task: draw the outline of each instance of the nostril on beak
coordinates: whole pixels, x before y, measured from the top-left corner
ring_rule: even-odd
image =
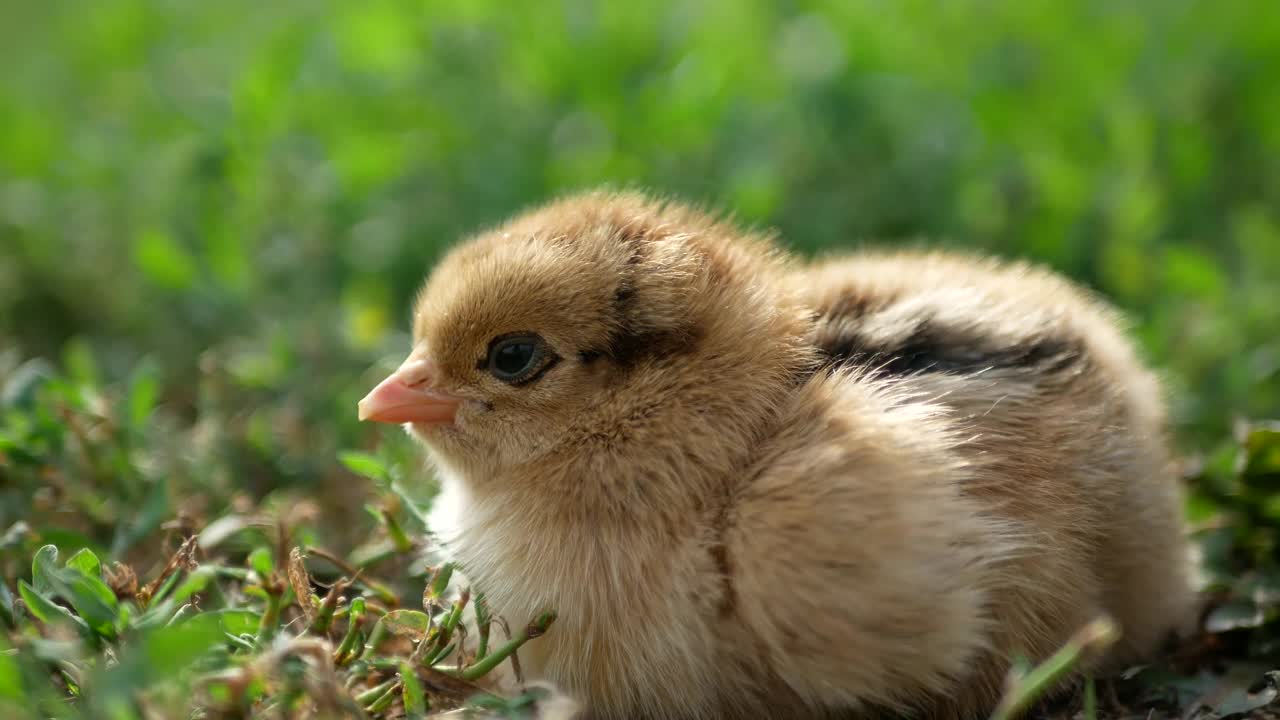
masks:
[[[408,387],[417,388],[430,383],[435,377],[434,367],[430,361],[419,359],[405,362],[397,371],[396,375],[400,376],[402,382]]]

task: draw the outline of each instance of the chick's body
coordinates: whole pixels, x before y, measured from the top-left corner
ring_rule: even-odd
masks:
[[[1109,612],[1125,632],[1112,661],[1147,656],[1190,618],[1178,489],[1170,472],[1158,385],[1139,364],[1105,308],[1056,276],[1028,268],[939,255],[864,256],[810,265],[789,262],[766,242],[687,208],[631,195],[591,194],[551,204],[458,247],[434,271],[419,301],[410,366],[429,368],[409,381],[457,399],[456,418],[412,425],[429,449],[444,489],[433,512],[434,529],[496,612],[518,625],[551,608],[559,614],[551,633],[520,650],[525,674],[558,684],[600,718],[838,717],[883,708],[969,718],[991,710],[1011,654],[1042,659],[1089,619]]]

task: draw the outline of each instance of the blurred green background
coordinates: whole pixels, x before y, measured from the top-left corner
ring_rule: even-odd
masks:
[[[457,237],[559,193],[604,183],[652,188],[736,212],[744,221],[777,228],[786,243],[807,253],[898,241],[966,247],[1044,262],[1103,292],[1130,313],[1147,354],[1169,377],[1177,428],[1189,449],[1223,435],[1235,416],[1274,416],[1280,400],[1280,8],[1253,0],[857,2],[544,3],[388,1],[384,2],[105,0],[94,2],[3,3],[0,25],[5,67],[0,76],[0,377],[11,397],[54,367],[100,392],[104,407],[153,386],[161,408],[146,426],[146,458],[129,460],[132,471],[261,495],[283,485],[342,487],[350,478],[333,459],[340,448],[368,448],[394,434],[355,423],[355,401],[407,344],[408,301],[435,257]],[[141,489],[113,510],[98,508],[97,522],[108,524],[143,500]],[[25,502],[2,504],[11,522]]]

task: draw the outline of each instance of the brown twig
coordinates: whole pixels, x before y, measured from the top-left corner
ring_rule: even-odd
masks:
[[[197,545],[197,536],[193,535],[188,537],[171,557],[158,577],[138,591],[137,598],[143,607],[147,606],[155,593],[174,572],[180,569],[195,569],[194,556]]]

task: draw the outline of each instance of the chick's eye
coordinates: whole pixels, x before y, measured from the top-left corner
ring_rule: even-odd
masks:
[[[538,337],[522,336],[503,339],[493,342],[488,357],[488,369],[493,376],[505,382],[517,383],[528,378],[532,372],[538,369],[543,357],[542,345]]]
[[[534,344],[525,342],[503,344],[496,352],[494,360],[494,369],[505,375],[517,375],[528,368],[534,358],[535,350]]]

